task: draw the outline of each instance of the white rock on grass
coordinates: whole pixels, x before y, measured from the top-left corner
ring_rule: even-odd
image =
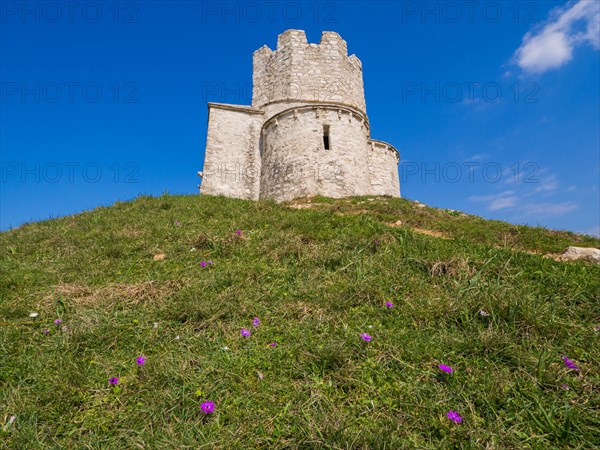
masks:
[[[585,259],[600,263],[600,249],[595,248],[579,247],[569,246],[561,256],[561,259],[566,260],[572,260]]]

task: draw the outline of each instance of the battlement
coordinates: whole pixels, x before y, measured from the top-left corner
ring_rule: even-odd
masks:
[[[308,45],[306,35],[304,30],[299,30],[291,29],[287,30],[278,36],[277,47],[277,51],[283,51],[291,48],[304,46]]]
[[[303,50],[306,46],[326,48],[330,50],[334,50],[342,54],[347,56],[347,43],[337,32],[329,31],[323,31],[321,37],[319,44],[309,44],[304,30],[299,30],[291,29],[284,32],[278,36],[277,47],[276,51],[293,51],[293,49],[299,49]]]
[[[265,45],[253,53],[253,95],[252,106],[262,107],[271,103],[284,101],[295,102],[303,101],[344,104],[366,113],[361,61],[354,55],[348,56],[347,44],[337,32],[323,31],[319,44],[309,44],[304,31],[291,29],[279,34],[276,51]]]

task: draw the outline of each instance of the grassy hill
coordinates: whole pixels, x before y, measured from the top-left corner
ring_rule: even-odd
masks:
[[[600,443],[600,266],[587,262],[563,262],[552,259],[569,245],[600,247],[599,240],[566,232],[517,226],[390,198],[308,199],[285,205],[199,196],[165,196],[158,198],[145,197],[69,217],[26,225],[0,235],[0,448],[190,448],[370,448],[591,448]],[[214,412],[204,414],[199,405],[214,401]],[[581,370],[568,369],[562,357],[567,356]],[[463,418],[459,424],[446,416],[454,410]],[[453,368],[451,375],[439,369],[440,363]],[[139,367],[135,360],[143,354],[146,363]]]

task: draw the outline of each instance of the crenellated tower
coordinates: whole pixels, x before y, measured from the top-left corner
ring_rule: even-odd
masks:
[[[361,61],[354,55],[348,57],[346,42],[335,32],[323,32],[320,44],[308,44],[304,30],[287,30],[278,37],[277,49],[273,52],[265,45],[253,54],[253,90],[252,107],[263,108],[285,102],[310,103],[330,102],[350,106],[366,114]]]
[[[276,51],[264,46],[253,53],[253,85],[252,106],[228,105],[209,102],[209,124],[202,187],[204,193],[255,199],[268,198],[283,201],[299,197],[318,194],[337,198],[356,195],[400,195],[398,172],[399,153],[392,145],[370,139],[370,128],[365,103],[361,61],[354,55],[348,56],[346,43],[336,32],[323,32],[319,44],[309,44],[303,30],[288,30],[279,35]]]

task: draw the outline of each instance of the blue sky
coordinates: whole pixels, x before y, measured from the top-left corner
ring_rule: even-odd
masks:
[[[197,171],[202,169],[206,137],[207,101],[246,104],[251,102],[252,52],[265,44],[275,49],[278,34],[289,28],[305,29],[309,42],[318,43],[322,31],[337,31],[348,43],[349,52],[362,59],[367,107],[373,137],[393,143],[401,152],[401,195],[438,207],[456,209],[490,218],[596,234],[600,233],[600,57],[600,3],[595,1],[488,2],[354,1],[269,2],[123,1],[37,2],[2,1],[0,23],[0,162],[0,228],[4,230],[26,222],[69,214],[146,194],[197,193]]]

